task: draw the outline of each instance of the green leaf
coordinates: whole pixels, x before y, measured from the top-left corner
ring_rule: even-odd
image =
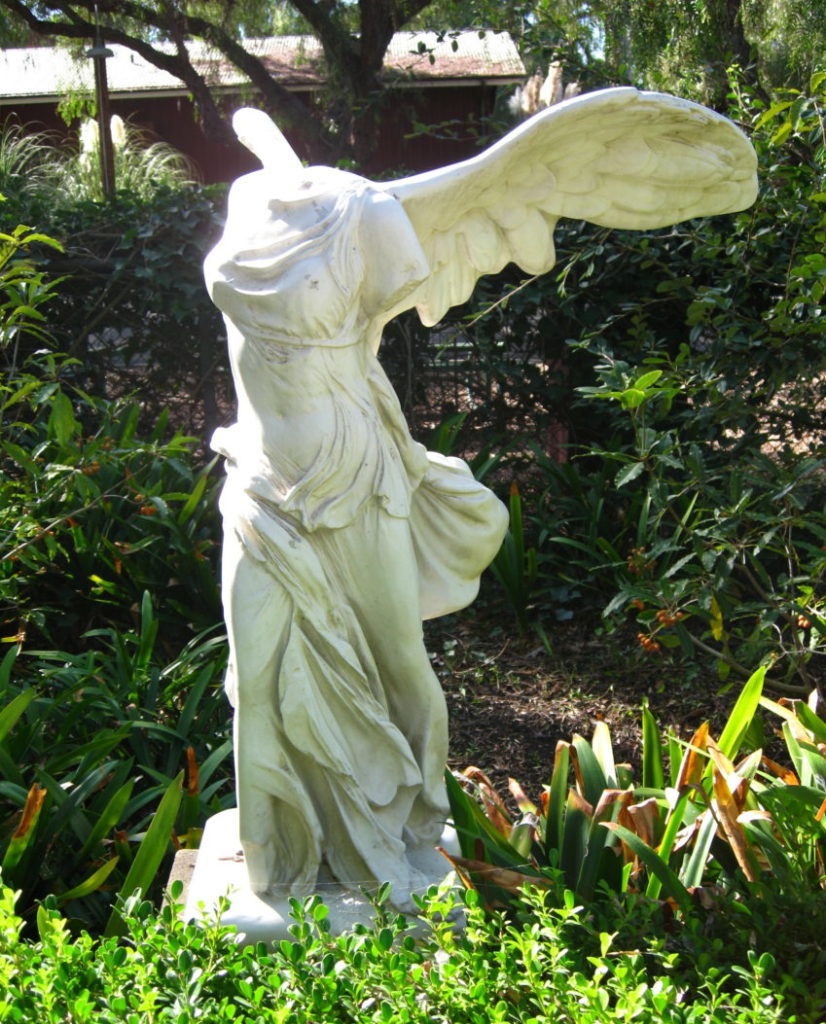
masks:
[[[608,725],[603,721],[596,721],[591,742],[591,748],[598,763],[604,775],[607,787],[615,787],[617,783],[616,770],[610,731]]]
[[[30,847],[37,833],[37,827],[46,795],[46,791],[37,785],[33,785],[28,792],[19,823],[11,837],[4,853],[0,872],[4,878],[13,884],[14,874]]]
[[[227,739],[226,741],[210,753],[210,754],[199,767],[199,776],[200,784],[202,791],[215,771],[223,762],[227,758],[231,755],[233,747],[233,743],[232,739]],[[219,780],[219,786],[223,783]]]
[[[182,797],[183,771],[169,785],[135,856],[126,878],[118,894],[117,901],[121,902],[138,890],[145,894],[154,880],[164,856],[167,851]],[[104,931],[104,937],[116,936],[125,934],[126,926],[119,909],[114,907]]]
[[[743,739],[753,719],[759,705],[765,676],[767,670],[764,665],[752,675],[745,685],[730,715],[719,741],[720,750],[730,760],[734,760],[740,748]]]
[[[561,851],[561,847],[568,788],[568,780],[570,764],[569,744],[560,741],[557,745],[553,770],[549,788],[546,815],[545,848],[547,856],[553,851]]]
[[[717,821],[711,813],[707,812],[694,839],[694,844],[689,857],[680,872],[680,879],[687,888],[697,887],[702,883],[711,846],[717,831]]]
[[[74,899],[80,899],[100,889],[119,862],[119,857],[115,856],[106,862],[84,881],[64,893],[58,895],[58,903],[64,903]]]
[[[81,428],[75,417],[71,401],[63,391],[58,391],[53,398],[51,410],[48,421],[48,429],[50,436],[55,438],[62,445],[67,445],[75,434]]]
[[[723,639],[724,631],[724,626],[722,614],[719,604],[716,597],[712,595],[710,607],[710,628],[714,639],[719,642]]]
[[[188,498],[178,514],[178,523],[182,526],[186,524],[192,516],[202,498],[207,485],[208,478],[205,472],[198,477],[192,490]]]
[[[615,486],[619,488],[631,482],[641,475],[645,468],[645,463],[641,461],[628,464],[622,467],[616,475],[614,481]]]
[[[575,753],[580,775],[582,779],[582,797],[595,807],[605,789],[610,787],[605,774],[590,744],[582,736],[574,735],[572,739],[572,746]]]
[[[27,689],[18,694],[0,713],[0,743],[3,740],[19,719],[36,696],[36,691],[32,689]],[[4,662],[8,659],[8,654]]]
[[[563,831],[561,839],[559,865],[564,874],[567,886],[577,893],[581,873],[588,851],[588,840],[591,820],[581,807],[582,799],[574,790],[570,790],[567,797]]]
[[[115,791],[98,817],[78,856],[79,860],[94,850],[104,837],[120,823],[134,785],[134,779],[131,779]]]
[[[688,806],[691,795],[691,789],[686,789],[679,798],[668,816],[660,845],[657,852],[659,858],[664,864],[669,864],[672,850],[678,834],[684,822],[684,812]],[[659,895],[662,885],[662,880],[658,874],[652,874],[646,889],[646,896],[655,900]]]
[[[657,878],[664,892],[677,903],[684,913],[688,913],[691,908],[691,896],[686,887],[663,859],[637,835],[625,827],[614,822],[603,822],[601,826],[613,832],[631,848],[634,853]]]
[[[644,788],[662,789],[664,785],[664,776],[662,746],[659,730],[653,715],[647,705],[643,706],[642,717],[643,762],[642,767],[642,784]]]
[[[791,101],[775,102],[758,118],[753,127],[753,130],[756,131],[765,124],[777,116],[777,114],[782,112],[791,106]]]
[[[796,703],[794,709],[797,716],[800,721],[812,734],[817,742],[826,744],[826,723],[805,702],[801,701]]]
[[[653,370],[644,374],[637,379],[634,384],[634,388],[645,391],[658,381],[662,374],[662,370]]]
[[[629,388],[622,392],[620,396],[620,401],[623,408],[627,410],[632,410],[639,407],[646,400],[646,396],[645,392],[636,388]]]
[[[466,793],[450,771],[446,770],[444,775],[454,826],[463,856],[470,859],[482,860],[504,867],[513,867],[523,864],[525,859],[492,824],[480,806]]]

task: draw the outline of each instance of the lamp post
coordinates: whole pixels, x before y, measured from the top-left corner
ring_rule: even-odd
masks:
[[[114,56],[113,51],[104,45],[98,17],[97,5],[95,5],[95,38],[94,45],[85,55],[94,61],[97,113],[99,133],[101,179],[104,196],[110,196],[114,193],[115,181],[114,154],[111,134],[108,84],[105,59]]]

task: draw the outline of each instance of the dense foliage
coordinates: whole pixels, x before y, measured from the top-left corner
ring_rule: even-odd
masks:
[[[594,602],[603,609],[609,629],[632,614],[639,618],[641,653],[678,656],[684,673],[695,657],[714,659],[721,676],[747,676],[763,658],[775,661],[768,683],[806,694],[822,677],[824,544],[824,382],[826,378],[826,331],[823,321],[826,158],[823,133],[824,75],[817,75],[809,93],[790,93],[769,106],[734,85],[731,110],[752,133],[760,161],[761,195],[751,211],[650,233],[626,233],[561,223],[557,279],[513,280],[506,301],[491,301],[503,282],[481,282],[470,318],[457,324],[452,372],[466,396],[465,437],[484,421],[528,455],[510,462],[521,494],[510,545],[523,553],[500,574],[522,622],[532,616],[545,629],[555,616],[568,617]]]
[[[675,685],[687,687],[708,659],[725,685],[748,679],[719,737],[701,727],[684,746],[643,712],[644,757],[638,786],[614,757],[607,729],[559,743],[546,796],[533,804],[516,787],[517,819],[477,775],[479,806],[450,781],[464,853],[455,863],[470,887],[464,933],[446,923],[456,898],[436,895],[423,910],[429,924],[415,942],[404,921],[380,910],[378,925],[335,940],[326,933],[323,907],[299,908],[294,938],[273,950],[239,948],[216,927],[189,927],[129,896],[136,887],[155,894],[173,846],[195,846],[205,817],[231,801],[229,710],[220,686],[225,656],[216,579],[216,479],[196,444],[177,429],[187,410],[152,414],[162,386],[194,393],[223,355],[218,322],[200,283],[201,256],[220,225],[214,195],[190,186],[167,185],[101,202],[43,191],[37,152],[12,153],[2,179],[4,235],[0,236],[0,344],[6,372],[0,393],[0,860],[5,884],[0,911],[0,1020],[250,1020],[649,1021],[653,1024],[817,1024],[826,1007],[821,929],[824,900],[826,737],[822,703],[826,526],[823,467],[826,259],[824,112],[826,75],[815,75],[808,91],[783,93],[770,103],[732,83],[730,111],[752,132],[761,162],[761,196],[754,209],[734,217],[637,235],[562,225],[556,279],[520,281],[482,283],[471,312],[428,349],[404,320],[389,341],[401,392],[443,452],[469,445],[476,470],[510,493],[511,529],[494,570],[522,626],[547,639],[556,618],[602,614],[602,629],[636,618],[640,657],[669,658]],[[770,689],[808,696],[811,703],[772,701]],[[765,753],[778,724],[786,753]],[[103,397],[140,385],[139,399]]]
[[[227,394],[227,370],[222,320],[204,288],[202,270],[203,256],[219,234],[224,198],[223,188],[206,188],[182,181],[180,171],[166,150],[144,145],[127,126],[124,145],[117,147],[120,186],[113,197],[100,202],[94,147],[86,154],[67,154],[55,149],[48,137],[28,135],[9,127],[0,136],[0,193],[4,193],[3,217],[6,224],[33,223],[61,243],[60,251],[35,245],[40,273],[50,281],[49,321],[53,348],[77,360],[73,380],[91,395],[112,397],[140,393],[143,423],[152,425],[167,405],[174,405],[176,425],[203,436],[219,421],[219,405]],[[25,346],[3,352],[13,368],[40,343],[29,335]]]
[[[228,716],[221,684],[225,656],[216,579],[217,525],[214,482],[193,458],[193,442],[167,429],[166,415],[142,439],[137,432],[139,406],[94,398],[77,384],[78,362],[39,347],[51,341],[44,306],[57,306],[56,284],[47,282],[32,253],[50,240],[18,226],[0,237],[0,332],[7,369],[0,391],[0,634],[7,651],[0,664],[0,862],[4,879],[19,892],[18,911],[31,921],[38,901],[51,892],[73,917],[91,927],[118,929],[111,905],[115,892],[150,887],[166,859],[171,831],[178,843],[195,845],[205,816],[230,798]]]
[[[522,815],[515,822],[483,772],[468,769],[461,781],[481,798],[483,812],[451,776],[447,787],[463,855],[452,859],[467,883],[481,891],[489,907],[509,906],[526,881],[547,889],[559,870],[576,896],[589,902],[619,892],[666,899],[681,914],[688,914],[700,888],[744,896],[752,895],[783,899],[802,889],[816,892],[826,890],[826,775],[826,722],[804,702],[778,704],[762,696],[764,670],[759,670],[745,685],[718,739],[710,734],[708,721],[699,726],[687,743],[673,735],[663,738],[651,713],[644,708],[642,777],[635,783],[630,767],[615,762],[608,725],[598,721],[590,744],[580,736],[558,743],[552,774],[540,806],[533,804],[512,779],[511,786]],[[769,739],[758,713],[761,704],[779,717],[787,747],[784,766],[765,755],[761,744]]]
[[[527,894],[522,905],[527,919],[512,922],[484,916],[472,892],[463,904],[448,892],[423,900],[423,921],[416,926],[378,906],[377,925],[334,938],[326,928],[326,909],[316,901],[296,906],[292,936],[274,947],[237,945],[225,929],[181,924],[170,904],[159,914],[137,898],[127,902],[124,942],[69,935],[59,912],[44,907],[38,915],[39,941],[22,943],[10,892],[4,889],[0,906],[0,1012],[7,1021],[148,1023],[153,1022],[237,1021],[241,1024],[363,1024],[388,1021],[463,1024],[600,1024],[607,1020],[663,1024],[817,1024],[822,1007],[823,983],[811,967],[765,949],[771,923],[750,906],[734,913],[697,910],[683,928],[675,931],[657,908],[640,904],[586,909],[561,887],[558,900],[542,894]],[[786,906],[786,928],[804,925],[813,907]],[[462,931],[449,922],[459,910],[467,917]]]

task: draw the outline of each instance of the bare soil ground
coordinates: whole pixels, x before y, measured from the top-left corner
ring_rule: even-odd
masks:
[[[450,766],[456,771],[473,764],[485,771],[504,795],[509,777],[516,778],[534,800],[550,777],[556,744],[578,733],[590,739],[595,721],[604,720],[610,727],[616,759],[639,768],[641,757],[641,705],[646,699],[663,733],[669,729],[686,739],[702,721],[709,719],[720,728],[734,699],[733,693],[719,694],[720,683],[715,677],[687,680],[682,672],[655,655],[646,655],[634,642],[633,633],[599,636],[598,623],[585,624],[575,621],[549,628],[550,652],[534,633],[521,636],[507,611],[492,602],[482,602],[459,615],[427,624],[426,637],[434,667],[444,686],[450,717]]]

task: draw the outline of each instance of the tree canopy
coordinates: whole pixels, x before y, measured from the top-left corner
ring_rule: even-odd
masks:
[[[606,59],[636,83],[672,91],[708,102],[720,101],[727,91],[727,68],[733,63],[750,70],[753,77],[768,93],[781,86],[806,87],[812,73],[822,64],[826,45],[826,5],[805,0],[659,0],[658,4],[632,0],[595,0],[587,5],[591,13],[600,19],[604,32]]]
[[[545,70],[550,60],[561,59],[588,87],[624,83],[667,91],[721,106],[727,90],[727,70],[736,63],[768,92],[784,87],[806,88],[811,75],[822,66],[826,45],[826,4],[802,0],[656,0],[515,0],[506,4],[492,0],[434,0],[417,16],[415,25],[432,29],[479,27],[511,32],[530,71]]]

